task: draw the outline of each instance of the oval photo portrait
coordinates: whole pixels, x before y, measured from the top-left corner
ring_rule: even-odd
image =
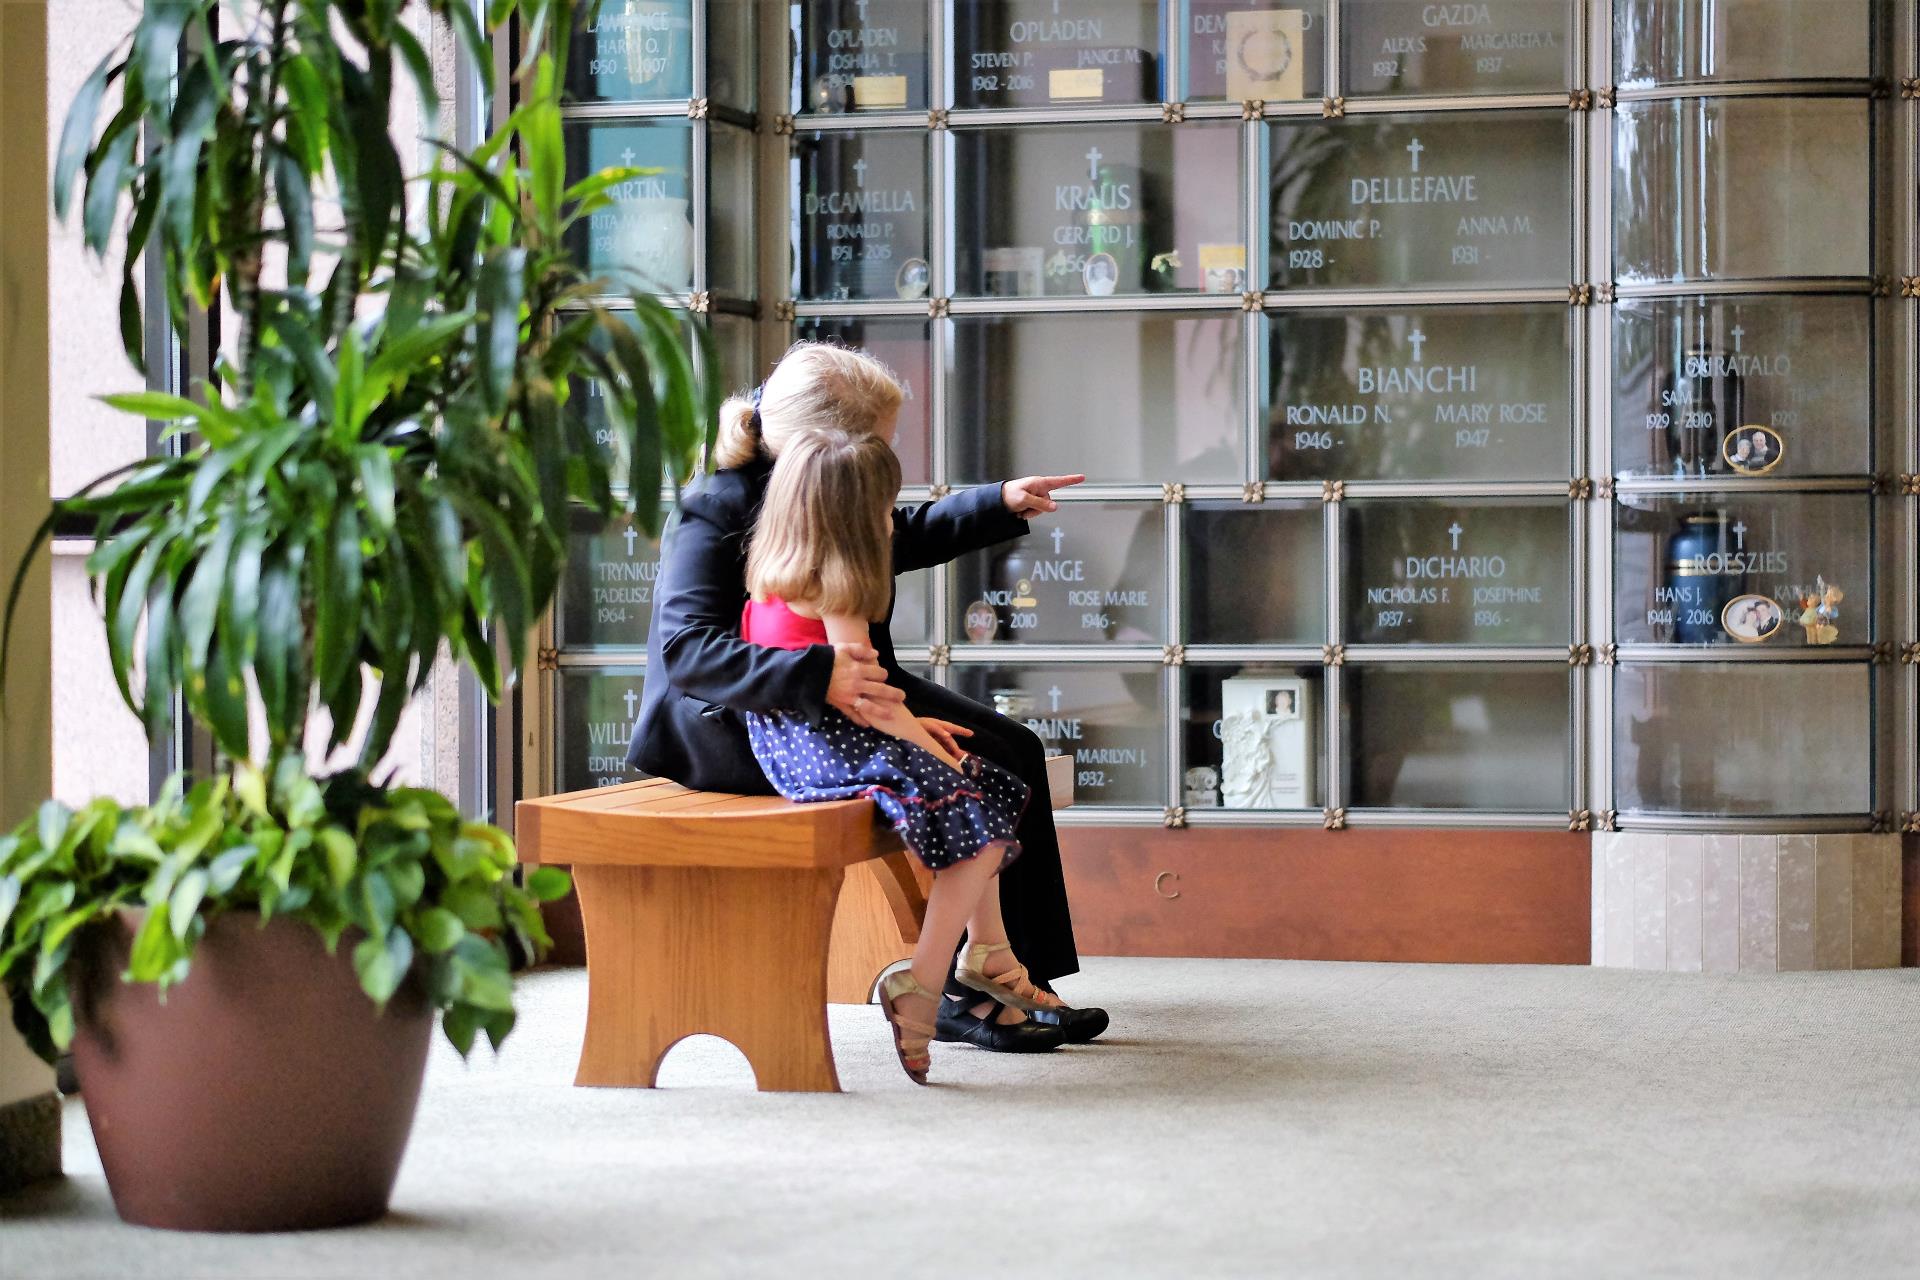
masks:
[[[1746,425],[1729,432],[1722,442],[1723,458],[1730,469],[1737,474],[1745,476],[1763,475],[1778,468],[1784,456],[1784,438],[1772,428],[1758,425]]]
[[[1742,643],[1760,643],[1769,639],[1778,631],[1784,620],[1784,611],[1779,603],[1764,595],[1744,594],[1728,602],[1722,612],[1722,625],[1726,632]]]

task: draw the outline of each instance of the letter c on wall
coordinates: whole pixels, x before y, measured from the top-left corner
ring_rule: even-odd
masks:
[[[1178,889],[1170,893],[1165,891],[1165,882],[1171,879],[1178,882],[1179,874],[1169,871],[1163,871],[1156,876],[1154,882],[1154,890],[1157,896],[1166,900],[1176,900],[1182,895]]]

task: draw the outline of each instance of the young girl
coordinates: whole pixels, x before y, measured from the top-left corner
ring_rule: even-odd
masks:
[[[950,750],[904,707],[889,703],[874,707],[864,728],[831,707],[817,723],[794,711],[749,712],[746,719],[754,756],[777,792],[797,802],[872,797],[910,850],[935,874],[911,968],[890,974],[882,985],[882,1003],[902,1066],[915,1082],[925,1085],[940,989],[964,929],[971,945],[958,977],[969,986],[998,995],[1024,995],[1024,972],[1010,957],[994,876],[1020,852],[1014,832],[1028,800],[1028,788],[1011,773],[977,756]],[[819,429],[787,442],[774,467],[748,553],[742,635],[748,642],[782,649],[867,641],[869,622],[883,619],[891,602],[891,506],[901,484],[901,467],[891,447],[876,435]],[[987,978],[987,959],[1008,952],[1007,968]]]

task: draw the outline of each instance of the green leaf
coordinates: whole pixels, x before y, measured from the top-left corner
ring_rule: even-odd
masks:
[[[21,893],[21,881],[13,875],[0,876],[0,939],[6,938],[6,927],[20,899]]]
[[[130,127],[123,131],[97,153],[98,163],[89,176],[82,212],[84,238],[88,248],[103,256],[107,251],[112,224],[119,207],[120,195],[138,136]]]
[[[451,950],[465,935],[465,926],[455,914],[441,907],[430,907],[422,911],[416,924],[415,931],[421,946],[428,953],[438,955]],[[0,924],[4,924],[4,916],[0,914]],[[0,906],[4,906],[4,899],[0,897]]]
[[[386,876],[378,872],[369,872],[361,880],[361,922],[370,934],[384,935],[394,922],[396,906],[394,892]]]
[[[309,277],[315,242],[313,195],[306,173],[297,159],[289,152],[275,147],[273,154],[273,169],[278,205],[285,230],[287,251],[287,278],[291,285],[304,287]]]
[[[463,1058],[469,1056],[478,1032],[480,1015],[479,1011],[467,1005],[455,1004],[448,1008],[443,1016],[442,1023],[443,1032],[449,1042]]]
[[[382,1008],[396,991],[406,976],[414,958],[412,941],[403,929],[390,928],[381,936],[367,936],[354,947],[353,962],[363,989]]]
[[[57,149],[53,187],[53,202],[56,215],[63,220],[67,217],[71,204],[74,182],[87,158],[95,125],[108,83],[124,71],[125,64],[115,65],[116,53],[108,53],[85,80],[69,108]]]
[[[128,976],[131,981],[157,982],[172,966],[181,946],[171,931],[168,904],[163,902],[150,908],[135,937],[129,959]]]
[[[327,862],[330,881],[336,890],[344,890],[351,881],[358,867],[359,858],[356,843],[347,832],[337,827],[330,826],[319,829],[317,836]]]
[[[188,930],[194,922],[196,914],[209,886],[210,876],[206,869],[195,867],[183,874],[175,887],[168,904],[168,912],[175,940],[184,940]]]
[[[179,46],[186,24],[195,8],[188,0],[147,0],[145,12],[135,31],[133,51],[144,90],[154,98],[162,98],[173,75]]]
[[[556,867],[542,866],[533,870],[526,879],[526,891],[539,901],[550,902],[564,897],[571,891],[572,883],[568,872]]]
[[[489,415],[497,416],[505,410],[508,392],[514,378],[519,339],[526,253],[521,249],[500,249],[488,257],[479,276],[479,308],[482,330],[478,355]]]
[[[142,392],[104,395],[97,398],[102,402],[120,411],[151,420],[165,423],[198,419],[203,408],[194,402],[177,396],[159,392]]]
[[[361,491],[366,501],[374,530],[384,535],[392,532],[395,519],[395,483],[393,461],[387,449],[379,445],[366,445],[355,451]]]

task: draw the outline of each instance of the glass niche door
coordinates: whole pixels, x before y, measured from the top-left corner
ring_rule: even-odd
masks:
[[[1192,0],[1179,4],[1036,0],[992,5],[833,0],[789,5],[788,274],[795,334],[860,343],[893,365],[909,392],[898,441],[914,499],[1034,473],[1085,472],[1090,479],[1015,541],[966,556],[902,591],[893,626],[941,680],[1020,719],[1076,765],[1076,805],[1063,822],[1191,825],[1564,824],[1583,803],[1585,672],[1567,657],[1588,635],[1586,531],[1572,480],[1584,472],[1586,312],[1568,302],[1582,271],[1575,194],[1588,155],[1582,116],[1567,110],[1585,5],[1553,0],[1437,6],[1391,0]]]
[[[1617,84],[1608,186],[1614,289],[1604,381],[1612,489],[1605,600],[1618,664],[1608,669],[1606,787],[1619,827],[1866,829],[1878,811],[1912,803],[1911,782],[1894,784],[1897,669],[1885,665],[1912,582],[1911,547],[1899,547],[1911,500],[1887,494],[1880,473],[1911,470],[1911,379],[1892,377],[1891,351],[1911,304],[1880,296],[1876,278],[1911,252],[1911,226],[1896,241],[1886,182],[1896,106],[1880,99],[1892,7],[1856,0],[1817,4],[1764,0],[1734,6],[1694,0],[1614,0],[1612,53]]]
[[[702,374],[733,387],[752,381],[757,278],[755,255],[755,47],[751,5],[735,0],[610,0],[581,22],[570,43],[563,115],[569,182],[604,167],[631,167],[634,176],[614,189],[611,204],[574,227],[574,250],[604,284],[611,307],[634,292],[653,295],[678,314]],[[574,514],[567,564],[554,610],[541,629],[539,671],[526,682],[520,708],[535,731],[513,737],[530,747],[522,756],[525,792],[581,790],[636,779],[624,762],[647,676],[649,631],[659,566],[658,540],[624,519],[606,521],[581,511]],[[625,482],[625,453],[598,403],[582,388],[574,402]],[[706,366],[698,329],[710,333],[719,364]]]

